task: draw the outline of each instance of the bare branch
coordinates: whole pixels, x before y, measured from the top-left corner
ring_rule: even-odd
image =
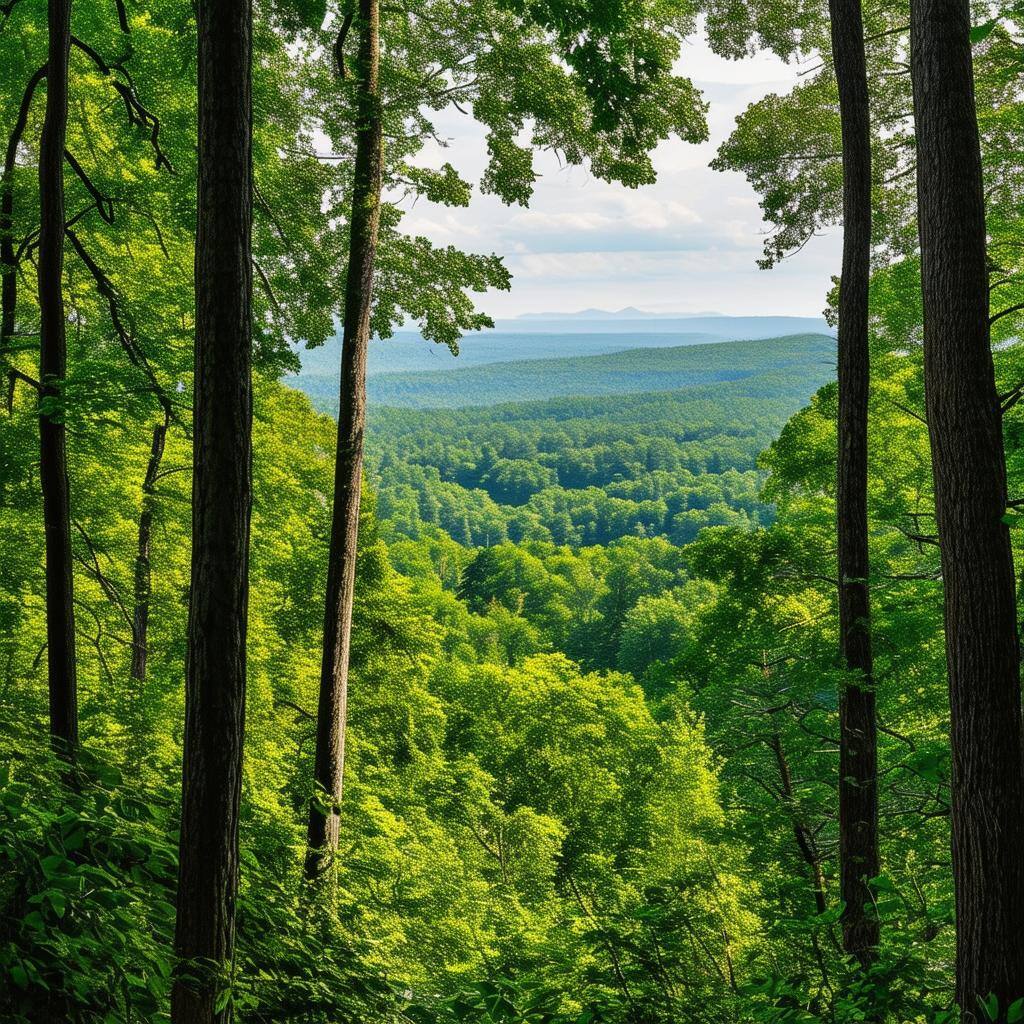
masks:
[[[122,598],[116,586],[104,573],[100,565],[96,548],[86,532],[78,521],[74,520],[74,526],[84,541],[91,557],[91,563],[76,553],[75,558],[93,577],[100,585],[102,590],[114,606],[119,610],[126,621],[130,630],[134,627],[132,617]]]
[[[353,15],[352,11],[348,11],[345,15],[336,38],[333,50],[336,70],[339,79],[345,80],[347,76],[347,72],[345,63],[344,50],[345,41],[353,21]]]
[[[989,325],[990,327],[1003,318],[1014,313],[1024,310],[1024,301],[1013,305],[1002,310],[989,318]]]
[[[42,394],[42,386],[40,382],[29,376],[20,370],[12,367],[8,372],[9,387],[8,388],[7,405],[8,413],[13,415],[13,402],[16,380],[20,380],[34,388],[38,394]]]
[[[113,199],[102,194],[74,156],[69,150],[65,149],[64,154],[66,160],[94,200],[96,209],[102,219],[109,224],[114,223],[115,217]]]
[[[134,327],[114,285],[88,252],[74,231],[67,229],[66,234],[76,252],[92,276],[100,293],[107,301],[113,326],[120,343],[130,362],[145,374],[153,394],[169,419],[176,419],[170,395],[158,380],[146,356],[137,343]]]

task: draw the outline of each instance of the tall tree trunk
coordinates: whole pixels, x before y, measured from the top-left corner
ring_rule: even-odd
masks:
[[[44,519],[48,674],[51,736],[58,752],[71,755],[78,742],[77,690],[69,486],[63,410],[51,406],[63,403],[63,387],[66,371],[66,331],[63,289],[63,268],[65,213],[63,168],[68,112],[68,71],[70,47],[71,0],[48,0],[48,61],[46,110],[39,155],[40,227],[38,254],[38,294],[41,318],[40,337],[40,471]]]
[[[169,416],[154,427],[151,450],[143,486],[142,507],[139,520],[134,576],[134,595],[132,621],[132,643],[130,677],[138,681],[145,681],[147,673],[148,643],[148,629],[151,588],[151,569],[150,546],[151,541],[153,492],[164,452]]]
[[[839,848],[841,897],[845,905],[842,920],[844,949],[865,965],[871,961],[879,940],[879,929],[867,881],[879,873],[877,766],[877,744],[868,581],[867,448],[869,371],[868,310],[871,231],[871,147],[869,98],[860,0],[830,0],[831,34],[842,126],[843,196],[843,259],[839,303],[838,344],[838,384],[839,388],[837,498],[838,595],[841,655],[848,675],[840,693]]]
[[[250,0],[201,0],[198,7],[199,137],[198,206],[195,271],[196,301],[192,549],[179,881],[175,946],[180,962],[172,993],[173,1024],[208,1024],[230,1019],[230,1008],[215,1010],[233,956],[235,904],[238,881],[238,834],[244,731],[251,477],[252,386],[251,381],[252,13]]]
[[[945,633],[951,716],[952,780],[952,845],[957,927],[956,986],[965,1021],[977,1019],[977,996],[998,995],[1003,1013],[1008,1002],[1024,995],[1024,794],[1018,634],[1014,565],[1005,514],[1007,490],[1001,416],[990,347],[986,233],[981,160],[973,84],[969,0],[911,0],[911,63],[917,138],[918,207],[924,314],[924,374],[945,597]]]
[[[306,876],[312,880],[323,873],[337,847],[344,764],[348,669],[357,550],[366,403],[366,368],[381,187],[382,133],[379,103],[379,0],[360,0],[357,135],[348,267],[345,299],[337,448],[318,715],[314,781],[321,794],[310,803]],[[325,797],[331,807],[321,805]]]

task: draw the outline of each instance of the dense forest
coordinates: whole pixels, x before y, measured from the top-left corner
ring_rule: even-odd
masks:
[[[690,542],[704,525],[768,525],[772,509],[758,498],[765,474],[758,469],[758,454],[772,441],[788,418],[829,375],[836,356],[833,338],[801,337],[662,350],[652,349],[584,359],[544,360],[547,381],[564,376],[587,383],[580,362],[616,372],[615,389],[633,393],[600,400],[581,398],[418,412],[382,407],[370,418],[368,479],[378,497],[381,516],[398,533],[418,538],[424,524],[438,526],[467,546],[486,546],[506,540],[552,540],[560,544],[604,544],[623,536],[667,536],[679,545]],[[437,381],[429,374],[419,374],[417,404],[432,395],[439,406],[455,391],[477,403],[489,393],[489,381],[470,369]],[[495,366],[494,377],[507,370],[515,388],[517,363]],[[702,381],[678,390],[645,391],[652,384],[667,389],[683,380]],[[720,385],[705,383],[722,376]]]
[[[0,357],[6,392],[0,428],[0,1021],[41,1023],[704,1024],[1024,1022],[1024,783],[1018,598],[1024,500],[1023,9],[941,0],[861,7],[859,0],[419,0],[403,7],[365,0],[1,0],[2,167],[0,174]],[[762,201],[766,272],[832,225],[844,240],[826,315],[838,333],[723,340],[369,376],[369,351],[407,324],[448,350],[491,323],[473,295],[513,286],[501,258],[433,244],[401,224],[416,197],[464,212],[474,188],[527,206],[540,150],[627,189],[652,183],[658,143],[706,139],[708,106],[687,75],[685,41],[696,36],[737,62],[765,50],[804,68],[795,89],[753,102],[718,152],[715,167],[743,173]],[[422,158],[440,113],[454,107],[486,133],[488,160],[480,181]],[[338,331],[334,376],[298,371]]]
[[[385,408],[459,408],[562,397],[576,398],[673,390],[758,376],[773,372],[797,377],[766,383],[766,397],[786,398],[788,394],[805,397],[807,380],[819,383],[826,378],[835,355],[820,335],[795,336],[720,347],[721,343],[653,347],[596,354],[501,362],[463,369],[453,375],[450,370],[387,372],[368,377],[367,392],[373,405]],[[322,411],[337,413],[338,402],[333,379],[328,383],[324,375],[302,372],[295,382]],[[767,388],[777,383],[782,393],[767,394]],[[570,334],[557,342],[560,350],[563,340],[573,340]],[[802,370],[808,380],[798,377]]]

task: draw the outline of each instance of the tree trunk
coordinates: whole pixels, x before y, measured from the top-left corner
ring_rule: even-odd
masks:
[[[22,142],[31,104],[36,88],[46,75],[46,64],[36,71],[29,81],[21,103],[15,124],[8,139],[0,188],[0,272],[2,279],[0,286],[0,354],[6,357],[8,347],[15,333],[16,325],[17,290],[17,264],[14,240],[14,175],[18,150]]]
[[[179,880],[175,945],[179,963],[172,994],[173,1024],[207,1024],[229,1020],[230,1006],[217,1010],[218,995],[226,988],[234,945],[235,900],[238,882],[238,834],[244,731],[251,475],[252,384],[251,379],[252,10],[250,0],[203,0],[198,7],[198,208],[195,269],[196,303],[192,548]]]
[[[152,527],[152,496],[164,450],[168,423],[167,419],[154,427],[151,451],[143,484],[143,497],[138,529],[134,579],[134,597],[132,621],[132,645],[130,675],[133,680],[145,681],[147,673],[148,643],[148,628],[151,590],[151,570],[150,547]]]
[[[778,733],[773,733],[769,740],[769,745],[774,754],[780,778],[780,783],[786,809],[790,817],[797,847],[810,872],[816,911],[819,916],[825,913],[827,908],[824,876],[820,855],[813,834],[801,817],[793,783],[790,767]]]
[[[945,632],[951,715],[952,781],[952,847],[957,919],[956,995],[966,1021],[978,1019],[977,997],[995,993],[1004,1015],[1008,1002],[1024,995],[1024,811],[1018,633],[1014,565],[1005,514],[1007,489],[1001,417],[990,348],[986,233],[981,160],[973,84],[969,0],[911,0],[911,63],[917,137],[918,207],[924,314],[924,374],[945,597]]]
[[[869,98],[860,0],[830,0],[831,35],[841,114],[844,191],[843,200],[843,259],[839,303],[838,342],[838,381],[839,391],[837,496],[838,595],[841,656],[848,674],[840,692],[839,847],[841,897],[845,905],[842,920],[844,949],[866,966],[872,959],[879,940],[879,929],[867,881],[879,873],[877,767],[877,744],[868,581],[867,448],[869,371],[868,317],[871,229],[871,147]]]
[[[51,736],[56,750],[69,756],[78,744],[77,690],[69,486],[63,404],[63,388],[66,371],[66,330],[63,291],[63,265],[65,210],[63,168],[68,111],[68,72],[70,45],[71,0],[48,0],[48,62],[46,111],[39,153],[40,227],[38,254],[38,294],[40,310],[40,471],[44,521],[48,674]]]
[[[366,402],[366,367],[381,186],[382,134],[379,105],[379,0],[359,0],[359,84],[357,118],[357,144],[354,174],[349,260],[345,297],[338,434],[320,688],[319,695],[314,780],[318,793],[310,805],[306,874],[311,880],[324,873],[337,847],[343,776],[350,639],[357,550]]]

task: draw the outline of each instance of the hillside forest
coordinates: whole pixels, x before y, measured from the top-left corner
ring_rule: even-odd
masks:
[[[1024,163],[1024,7],[985,0],[410,0],[0,0],[0,361],[0,1020],[14,1024],[937,1024],[1024,1021],[1024,809],[1018,569],[1024,562]],[[417,198],[465,215],[474,191],[527,207],[542,151],[628,190],[653,183],[657,145],[707,139],[709,105],[687,74],[687,39],[739,63],[764,52],[801,66],[797,86],[754,102],[737,119],[712,166],[744,175],[762,202],[765,274],[827,229],[843,239],[821,328],[693,321],[644,336],[626,325],[569,333],[555,357],[528,331],[512,345],[481,309],[484,293],[515,287],[501,257],[435,244],[402,225]],[[427,158],[441,115],[456,110],[487,142],[482,176]],[[445,355],[440,363],[401,357],[404,330]]]

